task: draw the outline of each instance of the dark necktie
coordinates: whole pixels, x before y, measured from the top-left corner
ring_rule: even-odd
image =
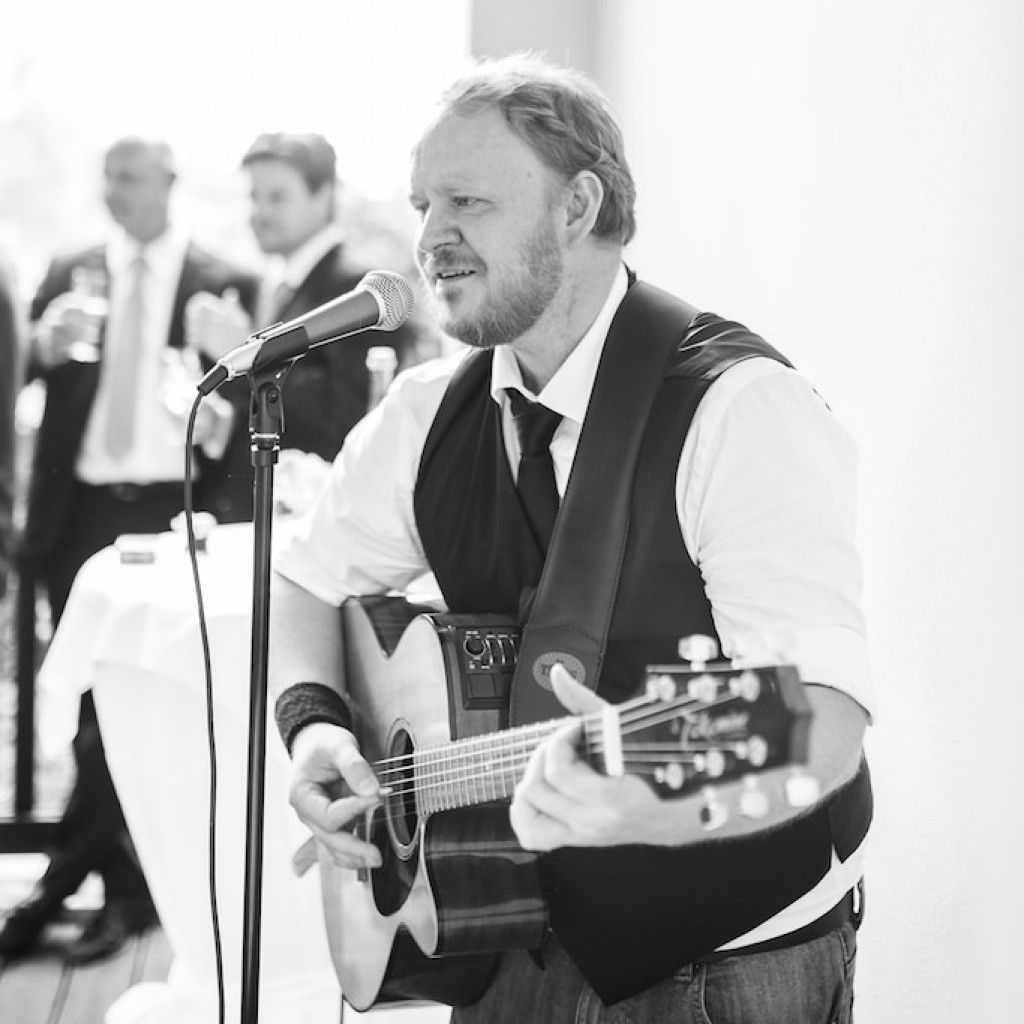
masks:
[[[529,401],[517,390],[509,389],[508,394],[517,432],[521,453],[518,469],[517,489],[532,530],[543,551],[546,552],[559,506],[559,501],[550,449],[551,439],[563,416],[539,403]]]

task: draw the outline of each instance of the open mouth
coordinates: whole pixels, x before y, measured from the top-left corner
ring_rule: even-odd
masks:
[[[462,279],[472,275],[476,272],[475,271],[466,269],[450,269],[435,272],[434,277],[436,281],[444,282]]]

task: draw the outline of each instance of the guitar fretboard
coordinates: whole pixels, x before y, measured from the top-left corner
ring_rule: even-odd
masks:
[[[510,798],[535,748],[548,736],[570,720],[566,718],[523,726],[479,737],[471,737],[438,747],[419,750],[413,755],[413,767],[416,810],[422,819],[436,812]],[[584,733],[589,732],[590,724],[584,719]]]

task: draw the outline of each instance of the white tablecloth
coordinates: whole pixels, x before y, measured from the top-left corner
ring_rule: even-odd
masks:
[[[112,546],[83,565],[37,678],[41,752],[48,757],[65,748],[75,733],[79,692],[92,686],[109,767],[175,959],[167,983],[135,985],[110,1010],[106,1024],[213,1024],[216,1020],[215,964],[208,890],[209,768],[203,667],[194,589],[183,535],[167,533],[153,540],[154,562],[125,564]],[[246,525],[216,527],[201,558],[201,575],[211,647],[218,782],[217,839],[217,889],[228,998],[228,1022],[239,1018],[249,703],[252,529]],[[287,804],[287,758],[270,716],[267,741],[260,987],[260,1024],[338,1024],[341,1003],[323,926],[317,870],[297,880],[290,869],[291,853],[308,835]],[[357,1013],[346,1007],[345,1020],[377,1019],[394,1024],[430,1024],[448,1020],[447,1008],[433,1006]]]

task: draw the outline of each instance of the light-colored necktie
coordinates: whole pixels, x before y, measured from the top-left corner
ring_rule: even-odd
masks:
[[[122,457],[130,451],[133,445],[137,392],[143,345],[144,289],[146,266],[145,258],[140,253],[132,260],[129,270],[129,287],[118,323],[118,335],[104,368],[108,381],[109,403],[106,430],[106,443],[108,451],[115,457]]]
[[[270,287],[268,281],[261,287],[258,306],[256,330],[260,331],[279,321],[282,313],[295,294],[295,289],[285,281],[281,280],[275,286]]]

